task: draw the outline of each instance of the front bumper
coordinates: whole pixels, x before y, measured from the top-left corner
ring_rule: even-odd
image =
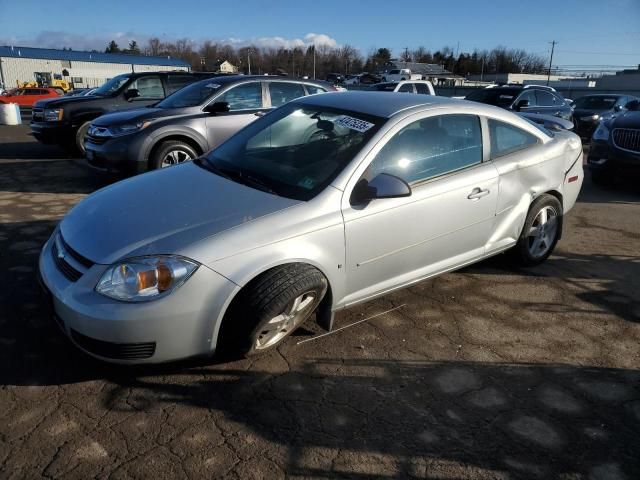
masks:
[[[44,246],[39,259],[39,269],[41,281],[49,297],[54,317],[66,336],[78,347],[92,356],[108,362],[127,364],[167,362],[195,356],[212,354],[215,349],[215,335],[227,304],[237,286],[225,278],[204,266],[200,266],[184,285],[165,297],[146,302],[132,303],[114,300],[97,293],[94,288],[107,266],[94,263],[76,282],[68,279],[55,263],[52,253],[52,238]]]
[[[640,175],[640,152],[634,153],[617,148],[609,142],[591,140],[587,163],[591,171],[596,172],[617,173],[635,175]]]
[[[36,139],[42,143],[49,144],[64,144],[75,140],[76,131],[71,124],[64,122],[36,122],[32,121],[30,124],[31,132]]]
[[[85,155],[88,165],[98,170],[116,173],[131,174],[141,173],[148,171],[148,164],[143,154],[144,141],[134,134],[117,137],[98,139],[87,138],[85,142]]]

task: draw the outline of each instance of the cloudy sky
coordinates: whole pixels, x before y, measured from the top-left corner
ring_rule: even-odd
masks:
[[[245,0],[234,2],[213,2],[209,0],[136,2],[111,0],[107,3],[91,2],[84,6],[80,3],[0,0],[0,45],[8,45],[103,50],[112,38],[123,47],[133,38],[143,47],[149,37],[156,36],[163,40],[186,38],[198,44],[205,40],[228,42],[240,46],[248,44],[289,47],[316,44],[336,45],[351,44],[365,54],[374,47],[388,47],[397,55],[405,48],[424,46],[434,51],[444,46],[465,51],[503,46],[519,48],[548,57],[551,39],[558,41],[553,65],[632,66],[640,64],[640,0],[538,0],[534,3],[509,0],[438,2],[406,0],[400,4],[377,0],[364,2],[325,0],[315,3],[296,0]]]

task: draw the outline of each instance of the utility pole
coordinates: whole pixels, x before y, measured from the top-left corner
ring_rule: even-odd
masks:
[[[408,60],[409,56],[408,51],[408,47],[405,47],[405,54],[404,58],[405,64]]]
[[[485,59],[483,55],[482,59],[481,70],[480,80],[481,84],[483,81],[484,69],[485,63]]]
[[[552,46],[551,50],[549,66],[548,72],[548,76],[546,85],[548,86],[549,85],[551,72],[553,56],[554,52],[555,45],[558,43],[554,40],[555,41],[550,42]]]
[[[251,48],[247,49],[247,53],[248,69],[248,74],[251,75],[251,64],[250,60]]]
[[[316,47],[314,43],[313,48],[313,78],[315,81],[316,77]]]

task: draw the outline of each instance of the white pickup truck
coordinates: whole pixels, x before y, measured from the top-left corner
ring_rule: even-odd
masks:
[[[385,82],[399,81],[410,80],[421,80],[423,79],[421,74],[412,74],[410,69],[394,69],[389,71],[382,74],[382,81]]]

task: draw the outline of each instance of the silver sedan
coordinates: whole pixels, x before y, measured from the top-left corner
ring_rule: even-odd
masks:
[[[39,260],[40,274],[60,327],[77,346],[95,357],[121,363],[160,362],[223,351],[253,355],[273,348],[313,314],[329,329],[336,311],[508,250],[516,262],[533,267],[549,257],[561,235],[563,217],[573,207],[583,181],[582,150],[578,136],[566,131],[550,131],[497,107],[439,97],[368,92],[346,92],[304,98],[288,103],[251,124],[198,160],[120,182],[90,195],[67,214],[44,247]]]

